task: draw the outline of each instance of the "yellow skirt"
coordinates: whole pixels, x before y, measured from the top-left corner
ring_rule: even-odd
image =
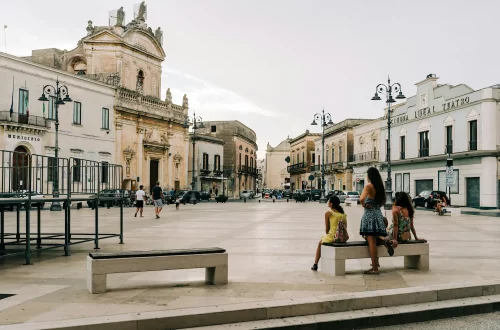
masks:
[[[322,243],[332,243],[334,242],[334,238],[333,234],[331,234],[329,233],[322,237]]]

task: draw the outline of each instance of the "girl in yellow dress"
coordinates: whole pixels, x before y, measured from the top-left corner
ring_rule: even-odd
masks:
[[[349,238],[347,231],[347,216],[343,209],[340,205],[340,199],[334,195],[329,199],[328,204],[330,210],[325,213],[325,229],[326,235],[320,240],[317,248],[315,260],[314,264],[311,269],[317,271],[318,267],[318,263],[320,259],[321,255],[321,247],[323,243],[345,243]]]

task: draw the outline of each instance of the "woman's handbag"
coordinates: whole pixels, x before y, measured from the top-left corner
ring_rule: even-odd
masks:
[[[398,238],[398,241],[407,241],[411,239],[411,233],[408,231],[404,231],[406,232],[401,233]]]

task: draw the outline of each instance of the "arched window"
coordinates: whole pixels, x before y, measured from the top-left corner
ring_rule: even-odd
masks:
[[[144,80],[144,74],[142,70],[139,70],[137,77],[136,88],[137,91],[142,93],[143,92]]]

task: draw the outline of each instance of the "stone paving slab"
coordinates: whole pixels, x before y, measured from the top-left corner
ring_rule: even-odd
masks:
[[[109,275],[108,283],[109,293],[91,296],[86,289],[86,257],[89,252],[94,252],[92,243],[72,246],[72,256],[62,257],[62,250],[45,251],[39,255],[34,253],[32,266],[22,266],[23,258],[0,259],[0,293],[13,293],[18,295],[0,301],[0,324],[47,321],[113,315],[134,312],[146,312],[295,298],[306,298],[334,294],[489,280],[500,278],[500,241],[494,229],[498,227],[498,218],[481,216],[441,217],[425,211],[417,211],[415,223],[418,235],[430,242],[430,270],[426,272],[403,269],[403,258],[381,258],[381,276],[362,275],[362,270],[369,269],[370,259],[350,260],[346,263],[346,276],[334,277],[310,270],[318,241],[323,234],[325,205],[317,203],[201,203],[195,206],[187,205],[176,211],[171,205],[165,208],[159,220],[154,219],[153,207],[146,207],[145,218],[133,218],[134,209],[125,209],[125,244],[119,246],[117,238],[100,241],[101,252],[111,252],[220,246],[229,252],[229,284],[224,286],[208,286],[204,284],[204,269]],[[72,212],[72,230],[91,232],[94,225],[92,210],[87,209]],[[118,232],[118,209],[100,209],[100,232]],[[345,207],[348,217],[348,228],[351,240],[360,240],[358,233],[362,208],[358,206]],[[62,213],[43,211],[42,229],[51,231],[62,230]],[[15,229],[15,212],[6,213],[6,230]],[[31,230],[36,233],[36,222]]]

